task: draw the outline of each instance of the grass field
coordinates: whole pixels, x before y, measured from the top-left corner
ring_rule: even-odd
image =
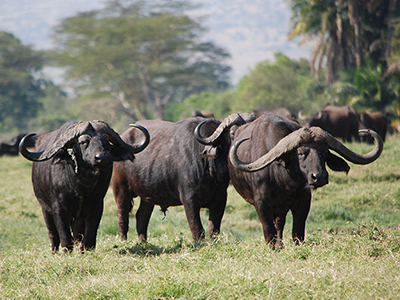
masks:
[[[352,165],[349,174],[330,172],[330,184],[314,192],[311,210],[306,226],[306,243],[296,247],[291,240],[291,216],[289,215],[284,235],[284,249],[275,252],[265,245],[260,223],[253,207],[249,205],[230,187],[227,207],[222,224],[222,233],[218,241],[207,240],[199,245],[193,243],[182,206],[170,208],[165,219],[163,213],[156,208],[149,225],[148,244],[138,244],[132,214],[128,242],[120,242],[118,235],[116,208],[111,190],[106,196],[105,209],[98,233],[96,250],[82,254],[77,251],[67,254],[52,254],[40,207],[33,194],[30,178],[31,163],[20,157],[0,157],[0,299],[284,299],[400,299],[400,136],[388,137],[382,156],[371,165],[363,166]],[[372,145],[354,143],[347,145],[354,151],[366,153]],[[202,212],[203,224],[207,225],[207,210]]]

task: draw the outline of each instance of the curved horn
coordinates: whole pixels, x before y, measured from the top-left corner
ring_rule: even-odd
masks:
[[[140,125],[136,124],[130,124],[130,127],[133,127],[139,129],[143,134],[145,138],[145,139],[141,145],[129,146],[133,148],[135,152],[133,153],[138,153],[144,150],[148,145],[150,141],[150,135],[147,129],[144,127]]]
[[[34,133],[28,134],[21,141],[19,147],[20,152],[25,158],[29,160],[38,162],[43,161],[50,159],[65,147],[69,143],[76,138],[89,129],[90,123],[85,121],[84,123],[83,121],[78,123],[75,122],[70,124],[65,125],[65,129],[62,133],[52,145],[43,151],[37,152],[29,152],[26,148],[25,144],[27,139],[37,134]]]
[[[51,158],[52,157],[43,156],[44,151],[38,152],[31,152],[27,150],[26,146],[27,140],[34,136],[36,136],[36,133],[31,133],[26,135],[21,139],[21,140],[19,144],[19,151],[22,156],[27,159],[31,161],[43,161]]]
[[[225,118],[222,122],[217,128],[212,135],[208,137],[204,137],[200,134],[200,130],[203,125],[208,122],[212,122],[212,120],[206,120],[197,125],[194,131],[194,135],[197,141],[202,144],[205,145],[213,145],[219,138],[224,130],[233,126],[234,125],[241,125],[246,123],[246,121],[241,117],[239,113],[234,113]]]
[[[282,139],[267,153],[255,161],[251,163],[247,163],[243,162],[238,158],[237,153],[237,147],[245,141],[249,139],[249,138],[239,140],[232,146],[229,153],[229,157],[231,162],[234,167],[242,171],[249,172],[253,172],[257,171],[266,167],[279,158],[284,154],[298,147],[300,144],[309,143],[311,139],[311,135],[308,128],[301,128],[289,134]]]
[[[324,111],[320,110],[318,112],[318,116],[317,114],[316,119],[321,119],[323,114],[323,112]]]
[[[131,152],[133,154],[139,153],[140,152],[146,148],[149,143],[150,139],[150,135],[147,129],[144,127],[140,125],[136,124],[130,124],[130,127],[134,127],[140,130],[143,134],[145,138],[142,144],[138,145],[131,145],[124,142],[118,133],[113,130],[108,124],[102,121],[94,120],[96,121],[91,121],[91,122],[96,129],[96,130],[100,130],[106,133],[109,137],[111,142],[115,145],[121,146],[125,148]]]
[[[301,109],[298,113],[298,118],[301,120],[305,120],[306,118],[307,117],[302,114],[302,110]]]
[[[374,131],[369,129],[365,129],[359,130],[359,133],[366,133],[370,135],[374,138],[374,148],[369,152],[365,154],[359,154],[352,151],[343,145],[341,142],[325,131],[318,127],[313,127],[309,129],[315,137],[316,140],[324,140],[328,147],[333,150],[339,154],[344,158],[349,161],[355,164],[359,164],[363,165],[371,163],[379,157],[383,150],[383,141],[379,134]]]

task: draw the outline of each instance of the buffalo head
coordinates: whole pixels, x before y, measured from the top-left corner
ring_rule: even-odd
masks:
[[[28,139],[36,135],[35,133],[27,134],[21,141],[19,147],[20,153],[28,160],[37,162],[49,160],[62,151],[66,151],[72,158],[76,165],[83,163],[89,166],[93,166],[100,167],[112,164],[113,161],[129,160],[133,160],[135,154],[141,151],[148,145],[150,137],[148,131],[143,127],[139,125],[130,125],[141,131],[145,137],[143,143],[136,146],[132,146],[124,142],[120,137],[106,122],[97,121],[85,121],[69,124],[66,129],[62,131],[53,144],[45,146],[44,150],[37,152],[31,152],[27,150],[26,145]]]
[[[349,149],[327,132],[318,127],[312,127],[310,128],[301,128],[291,133],[279,141],[279,143],[266,154],[253,162],[249,163],[242,162],[238,157],[237,152],[239,146],[249,138],[242,139],[238,141],[231,147],[229,157],[233,166],[239,170],[246,172],[255,172],[267,167],[273,162],[281,159],[285,156],[294,155],[298,157],[299,168],[304,175],[310,187],[315,188],[320,187],[328,183],[328,174],[325,168],[325,161],[332,170],[348,172],[350,168],[344,160],[330,152],[329,149],[333,150],[349,161],[356,164],[369,164],[379,157],[383,149],[383,142],[380,136],[375,132],[371,130],[360,130],[360,133],[365,133],[371,135],[375,142],[375,148],[365,155],[355,153]]]

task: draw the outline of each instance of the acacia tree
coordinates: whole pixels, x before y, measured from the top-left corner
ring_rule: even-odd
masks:
[[[80,88],[85,88],[91,91],[102,91],[108,93],[119,100],[129,116],[135,119],[148,117],[152,114],[162,120],[165,107],[173,101],[179,101],[192,94],[207,90],[216,91],[225,89],[228,85],[228,73],[231,69],[222,62],[230,55],[224,50],[211,43],[200,42],[203,29],[198,22],[182,13],[190,7],[183,1],[160,0],[151,2],[130,0],[131,1],[112,0],[102,9],[79,14],[74,17],[65,19],[56,27],[53,37],[58,49],[53,54],[56,64],[67,68],[66,77],[78,83]]]
[[[40,106],[39,99],[43,94],[43,89],[46,83],[44,80],[35,75],[42,69],[44,62],[44,57],[42,52],[36,51],[30,46],[24,45],[15,37],[11,34],[6,32],[0,32],[0,130],[5,130],[9,131],[13,128],[17,128],[20,130],[25,127],[27,122],[30,117],[35,116]]]

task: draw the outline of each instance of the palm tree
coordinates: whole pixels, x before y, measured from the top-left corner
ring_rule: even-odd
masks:
[[[323,67],[324,60],[326,60],[326,67],[325,80],[330,86],[337,78],[337,74],[340,69],[348,67],[354,63],[354,51],[349,42],[349,22],[345,12],[346,7],[341,0],[304,1],[300,0],[291,0],[292,18],[291,17],[292,29],[289,35],[291,39],[295,37],[302,36],[304,42],[314,40],[312,51],[310,57],[310,66],[311,72],[316,78],[320,78]]]
[[[316,70],[318,79],[323,66],[322,62],[326,59],[326,81],[330,86],[335,81],[339,70],[350,68],[360,68],[368,61],[372,61],[375,66],[382,65],[384,73],[387,68],[387,61],[391,54],[390,50],[393,41],[394,19],[400,16],[400,0],[324,0],[312,1],[290,0],[292,11],[292,29],[288,38],[303,37],[303,41],[314,40],[314,44],[310,57],[310,67],[313,75]]]

